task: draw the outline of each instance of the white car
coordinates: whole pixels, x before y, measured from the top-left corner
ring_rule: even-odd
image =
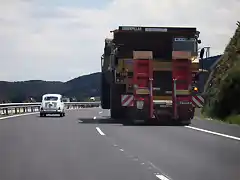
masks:
[[[62,97],[62,95],[58,94],[46,94],[42,96],[42,101],[40,109],[40,117],[43,117],[47,115],[48,114],[59,114],[61,118],[62,117],[65,116],[65,110],[64,103]]]

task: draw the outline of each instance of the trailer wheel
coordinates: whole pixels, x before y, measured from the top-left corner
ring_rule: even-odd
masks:
[[[112,108],[111,111],[111,118],[116,119],[118,119],[122,118],[122,114],[120,109],[114,108]]]
[[[185,120],[181,119],[180,120],[179,122],[181,126],[189,126],[191,123],[191,119],[190,118],[188,119],[183,119]]]

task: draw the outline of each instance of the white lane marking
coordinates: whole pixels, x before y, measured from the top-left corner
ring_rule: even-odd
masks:
[[[238,137],[228,135],[224,134],[211,131],[207,130],[194,127],[190,126],[185,126],[185,127],[199,131],[205,132],[211,134],[220,136],[232,139],[240,141],[240,138]]]
[[[170,180],[168,178],[162,175],[156,175],[157,178],[161,180]]]
[[[94,116],[93,118],[95,121],[96,117],[96,116]]]
[[[40,112],[34,112],[30,113],[20,114],[8,116],[2,117],[0,117],[0,120],[7,119],[11,118],[24,116],[29,115],[36,114]]]
[[[120,151],[125,151],[122,149],[120,149]]]
[[[104,136],[105,135],[99,127],[96,127],[96,129],[100,135]]]
[[[148,165],[149,164],[155,169],[160,172],[162,172],[161,169],[154,165],[152,162],[148,161]]]

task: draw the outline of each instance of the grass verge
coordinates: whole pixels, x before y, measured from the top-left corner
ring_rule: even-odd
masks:
[[[240,115],[233,115],[228,117],[224,120],[224,121],[231,124],[235,124],[240,125]]]

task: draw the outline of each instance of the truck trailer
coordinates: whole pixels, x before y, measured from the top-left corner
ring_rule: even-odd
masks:
[[[199,37],[200,32],[196,28],[176,27],[153,27],[119,26],[118,29],[111,31],[114,37],[105,39],[104,53],[101,57],[101,105],[103,109],[110,109],[111,118],[124,120],[133,123],[140,121],[147,123],[159,121],[167,121],[185,125],[190,124],[194,114],[195,108],[201,107],[204,103],[204,99],[198,91],[197,82],[197,78],[200,71],[198,53],[198,44],[202,43]]]

